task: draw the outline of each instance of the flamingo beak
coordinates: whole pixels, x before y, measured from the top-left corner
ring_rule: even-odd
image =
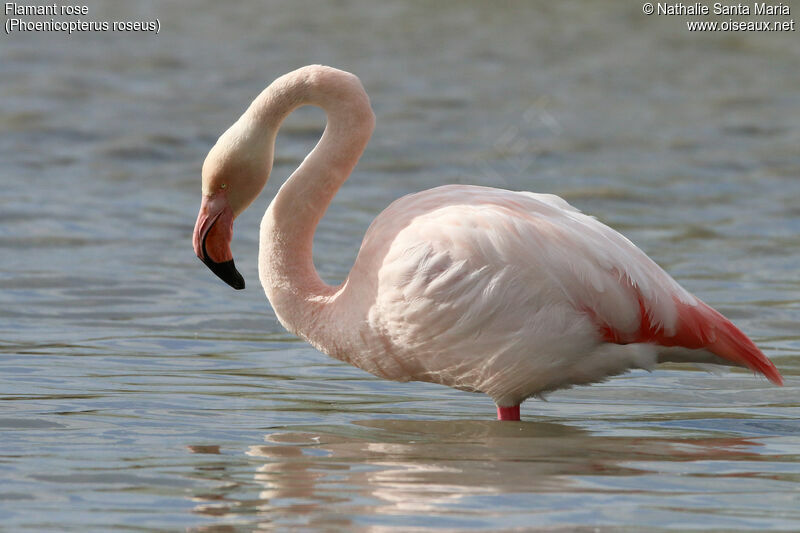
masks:
[[[204,195],[193,235],[193,244],[196,255],[211,271],[233,288],[239,290],[245,287],[244,279],[235,266],[230,246],[233,233],[233,222],[234,216],[224,190],[210,196]]]

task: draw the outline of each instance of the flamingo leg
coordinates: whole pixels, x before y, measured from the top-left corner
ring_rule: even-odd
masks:
[[[520,421],[520,405],[517,405],[508,407],[497,406],[497,419],[501,421]]]

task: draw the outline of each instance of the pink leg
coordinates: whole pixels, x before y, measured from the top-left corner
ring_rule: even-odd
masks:
[[[497,414],[498,420],[505,421],[520,421],[520,405],[515,405],[517,406],[505,407],[497,406]]]

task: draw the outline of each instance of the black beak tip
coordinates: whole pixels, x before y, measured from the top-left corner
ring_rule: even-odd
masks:
[[[233,260],[217,263],[207,257],[201,259],[208,268],[222,280],[236,290],[240,290],[245,288],[245,282],[243,277],[236,268]]]

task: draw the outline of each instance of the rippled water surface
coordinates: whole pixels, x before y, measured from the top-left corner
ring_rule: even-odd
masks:
[[[617,2],[192,2],[90,3],[89,20],[161,20],[161,33],[17,34],[0,36],[0,529],[11,531],[195,530],[238,531],[282,529],[361,531],[578,529],[587,531],[650,530],[800,530],[800,41],[795,33],[688,33],[683,17],[642,16],[641,5]],[[325,115],[304,109],[289,119],[279,137],[273,178],[260,199],[237,221],[233,249],[249,288],[235,293],[212,276],[192,254],[191,233],[200,201],[199,166],[216,138],[270,80],[299,66],[320,61],[358,73],[370,94],[379,124],[366,155],[332,205],[316,236],[315,260],[323,278],[334,284],[346,276],[367,225],[393,198],[453,181],[555,193],[628,235],[681,283],[734,320],[782,370],[787,386],[778,389],[742,370],[719,376],[678,365],[630,375],[524,403],[522,423],[496,423],[489,398],[426,384],[387,383],[326,357],[282,330],[256,281],[257,221],[279,185],[318,139]]]

